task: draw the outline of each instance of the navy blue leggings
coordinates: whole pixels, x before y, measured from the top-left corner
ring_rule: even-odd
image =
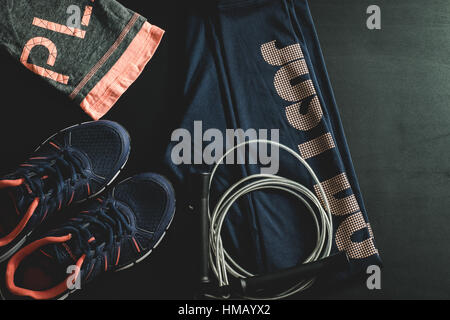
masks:
[[[193,6],[188,14],[185,42],[180,53],[184,60],[184,98],[182,127],[194,133],[194,121],[202,121],[203,130],[216,128],[224,132],[226,128],[259,129],[279,129],[280,142],[298,152],[313,168],[322,184],[331,207],[334,227],[333,252],[345,250],[351,259],[353,271],[362,271],[369,265],[381,263],[370,226],[346,141],[335,100],[308,5],[306,0],[221,0]],[[314,224],[301,203],[285,194],[276,192],[254,192],[233,207],[227,219],[224,235],[227,250],[246,267],[256,272],[265,272],[295,265],[308,256],[316,241]],[[220,194],[243,176],[258,173],[258,168],[252,165],[222,165],[214,182],[211,206]],[[288,177],[309,187],[320,198],[318,187],[306,171],[290,156],[281,151],[279,175]],[[173,142],[167,151],[167,162],[180,182],[184,184],[197,168],[189,164],[175,165],[170,159]]]

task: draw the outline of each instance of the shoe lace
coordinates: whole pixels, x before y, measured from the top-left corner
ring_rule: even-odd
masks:
[[[125,215],[117,208],[115,203],[111,202],[103,203],[99,207],[92,210],[82,212],[68,222],[61,228],[72,235],[72,239],[75,243],[86,256],[86,259],[91,260],[94,256],[98,256],[105,248],[109,248],[120,238],[130,234],[132,229]],[[97,239],[104,239],[104,242],[97,241]]]
[[[46,199],[46,205],[53,208],[57,207],[60,209],[64,201],[68,201],[67,196],[63,191],[66,188],[74,187],[79,178],[85,178],[83,171],[83,166],[80,160],[74,156],[73,152],[66,150],[59,150],[51,155],[31,158],[25,163],[23,163],[16,173],[19,178],[23,178],[27,186],[29,186],[29,193],[39,198],[41,203]],[[66,183],[65,179],[69,179],[71,183]],[[51,194],[51,197],[45,197]]]

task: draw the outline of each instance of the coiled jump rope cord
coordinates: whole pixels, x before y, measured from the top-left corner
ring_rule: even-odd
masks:
[[[325,206],[324,209],[315,194],[302,184],[281,176],[266,174],[256,174],[243,178],[230,187],[220,198],[211,212],[208,200],[208,211],[210,222],[210,248],[209,252],[210,266],[221,288],[230,284],[229,277],[233,277],[237,279],[242,279],[254,276],[253,274],[242,267],[229,255],[223,246],[221,235],[224,222],[230,209],[238,199],[252,192],[260,190],[280,190],[292,195],[302,202],[312,216],[316,226],[316,244],[310,255],[302,263],[313,262],[330,256],[332,244],[332,220],[330,208],[325,192],[313,170],[303,158],[290,148],[277,142],[268,140],[251,140],[239,144],[227,151],[217,162],[212,171],[209,184],[209,193],[216,172],[219,166],[228,155],[235,150],[250,144],[267,144],[274,145],[294,156],[309,173],[318,187]],[[285,298],[309,288],[313,284],[315,279],[303,279],[285,291],[270,297],[242,297],[248,299],[265,299],[272,300]]]

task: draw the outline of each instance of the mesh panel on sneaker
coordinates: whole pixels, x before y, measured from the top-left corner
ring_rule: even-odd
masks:
[[[108,175],[116,165],[121,155],[122,150],[121,137],[114,129],[106,126],[89,126],[79,130],[73,130],[71,138],[71,145],[85,152],[91,161],[93,167],[93,171],[98,175],[103,176]]]
[[[157,183],[150,181],[143,181],[131,182],[131,181],[122,185],[118,185],[115,190],[115,198],[127,204],[133,211],[136,216],[138,227],[147,231],[153,232],[158,226],[164,213],[167,200],[167,194],[163,188]]]

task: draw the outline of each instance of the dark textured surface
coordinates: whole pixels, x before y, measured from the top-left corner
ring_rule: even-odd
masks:
[[[450,298],[449,212],[450,162],[450,110],[448,105],[450,78],[448,59],[450,55],[450,3],[446,0],[338,0],[311,0],[310,4],[334,89],[370,219],[385,266],[382,276],[382,290],[373,292],[366,289],[364,282],[310,293],[307,297],[324,298]],[[122,1],[124,5],[144,15],[153,23],[168,30],[158,51],[140,78],[124,95],[106,118],[118,121],[128,129],[132,137],[132,154],[126,170],[119,179],[144,171],[160,171],[163,152],[177,123],[177,111],[180,107],[174,96],[177,67],[176,32],[177,16],[173,3],[163,1],[151,2]],[[3,103],[2,125],[0,129],[2,151],[0,163],[1,171],[6,171],[24,159],[27,153],[56,130],[88,119],[79,109],[9,58],[0,52],[3,74],[14,76],[2,81]],[[129,270],[103,277],[72,298],[128,299],[193,298],[192,278],[195,268],[192,259],[193,244],[192,217],[179,211],[167,236],[150,258]],[[382,31],[370,31],[365,27],[366,9],[369,4],[379,4],[382,10]],[[25,94],[18,88],[27,88]]]

